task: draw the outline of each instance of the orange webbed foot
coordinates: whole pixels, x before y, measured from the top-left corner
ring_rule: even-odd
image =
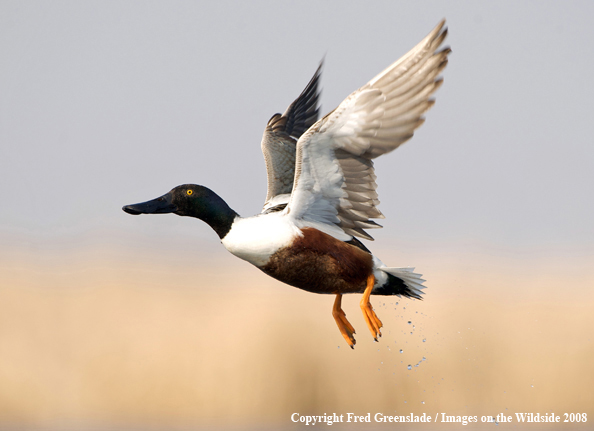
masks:
[[[356,342],[354,338],[355,330],[347,319],[345,314],[341,307],[342,294],[337,294],[332,311],[332,314],[341,333],[349,346],[353,349]]]
[[[369,299],[375,282],[375,278],[373,275],[369,275],[367,282],[367,286],[364,293],[360,303],[364,318],[375,341],[377,342],[379,337],[381,337],[380,329],[383,325],[375,313],[372,307]]]

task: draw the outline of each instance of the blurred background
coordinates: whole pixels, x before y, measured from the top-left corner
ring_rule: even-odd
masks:
[[[437,414],[483,416],[514,415],[514,423],[499,426],[521,430],[514,413],[587,413],[593,422],[594,286],[594,179],[592,55],[594,4],[590,2],[279,2],[1,1],[0,6],[0,401],[0,430],[85,430],[295,429],[291,414]],[[424,301],[371,297],[385,330],[378,344],[373,341],[359,312],[359,296],[346,296],[343,307],[358,333],[356,350],[348,349],[331,316],[332,297],[311,294],[283,285],[227,253],[210,227],[199,221],[171,215],[132,217],[120,211],[123,205],[158,197],[180,183],[198,183],[214,189],[242,216],[259,213],[266,193],[266,173],[259,145],[266,121],[297,97],[324,56],[322,110],[324,114],[420,41],[443,18],[447,18],[452,53],[435,106],[413,140],[376,163],[384,229],[371,232],[377,240],[367,244],[388,266],[414,266],[428,281]],[[525,429],[589,429],[589,423],[563,423],[552,426],[531,424]],[[400,429],[440,429],[440,424],[414,425]],[[334,429],[368,429],[351,424],[336,424]],[[465,426],[469,429],[493,427],[492,423]]]

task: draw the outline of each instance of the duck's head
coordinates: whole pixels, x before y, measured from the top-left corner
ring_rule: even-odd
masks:
[[[126,213],[134,215],[145,214],[156,214],[173,213],[182,216],[186,216],[198,218],[206,222],[218,233],[221,238],[227,233],[237,214],[228,206],[224,200],[211,190],[203,186],[192,184],[187,184],[176,187],[164,195],[152,200],[136,204],[127,205],[122,208]]]
[[[191,215],[193,206],[200,206],[203,200],[204,190],[209,190],[199,185],[188,184],[176,187],[164,195],[155,199],[140,203],[127,205],[122,208],[125,212],[133,215],[146,214],[155,214],[174,213],[180,215]]]

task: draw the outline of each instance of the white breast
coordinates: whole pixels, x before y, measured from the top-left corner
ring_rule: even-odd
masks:
[[[290,245],[295,237],[302,236],[301,232],[281,211],[276,213],[262,214],[246,218],[237,217],[234,222],[231,229],[223,239],[222,243],[228,251],[236,256],[257,266],[262,266],[266,264],[272,255],[281,248]]]

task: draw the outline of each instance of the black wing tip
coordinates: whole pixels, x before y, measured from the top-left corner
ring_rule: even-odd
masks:
[[[319,102],[321,92],[319,85],[324,60],[322,59],[313,76],[308,83],[305,88],[289,107],[282,116],[287,118],[285,128],[285,132],[297,139],[318,120],[320,111]]]

